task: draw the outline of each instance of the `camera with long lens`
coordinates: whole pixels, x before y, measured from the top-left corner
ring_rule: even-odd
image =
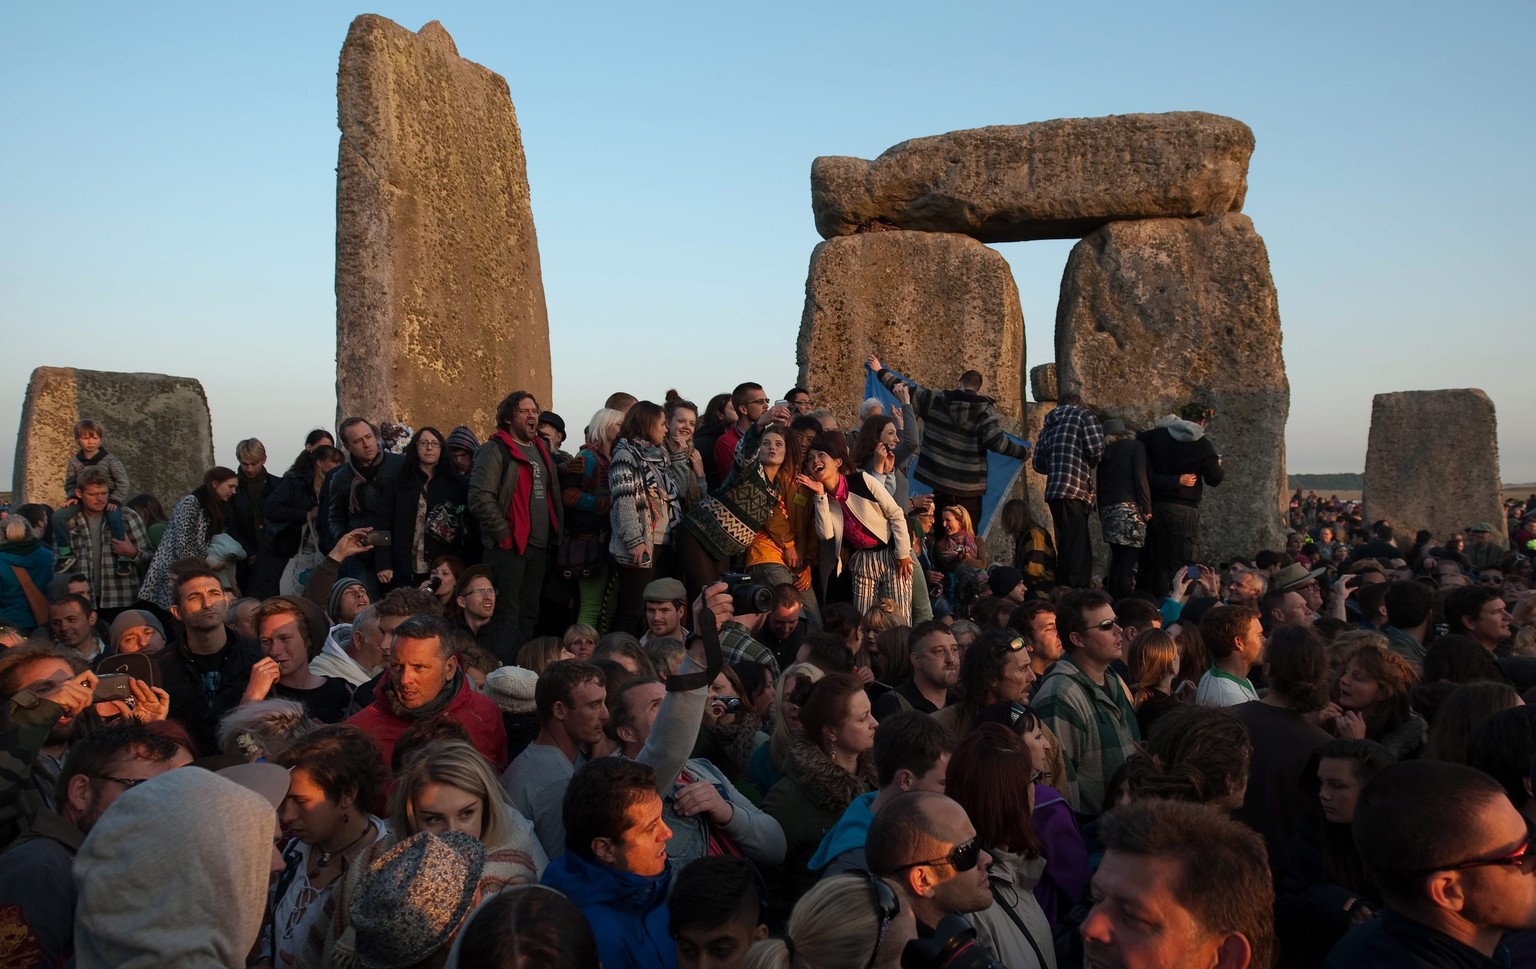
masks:
[[[732,597],[733,612],[740,615],[765,613],[772,610],[774,599],[772,590],[766,586],[759,583],[746,573],[726,573],[720,579],[725,582]]]
[[[978,941],[976,930],[962,916],[950,915],[941,919],[930,939],[915,939],[906,943],[901,960],[902,969],[1006,969],[984,944]]]

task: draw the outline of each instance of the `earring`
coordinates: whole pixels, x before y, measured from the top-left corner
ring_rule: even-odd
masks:
[[[343,825],[349,823],[349,814],[344,811],[341,820]]]

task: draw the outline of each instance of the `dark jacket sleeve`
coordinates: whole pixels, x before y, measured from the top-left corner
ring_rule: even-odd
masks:
[[[1008,435],[1002,426],[1001,419],[995,409],[987,407],[981,424],[977,430],[978,438],[984,447],[993,452],[1020,459],[1029,458],[1030,450],[1029,445],[1021,443]]]
[[[1224,478],[1224,471],[1220,459],[1213,445],[1206,438],[1206,452],[1200,462],[1200,475],[1205,485],[1219,486]]]
[[[284,524],[302,525],[307,521],[308,513],[317,503],[307,483],[296,475],[285,475],[264,498],[262,505],[262,513],[266,521]]]
[[[424,484],[415,475],[408,479],[402,476],[391,490],[392,504],[392,514],[390,526],[392,534],[391,564],[397,583],[407,579],[414,573],[413,554],[417,507]]]
[[[351,517],[349,511],[350,493],[354,472],[349,464],[343,464],[328,476],[325,483],[325,496],[326,500],[324,504],[325,524],[324,534],[327,541],[327,549],[334,546],[341,536],[350,530]]]
[[[331,590],[339,575],[339,563],[326,555],[311,571],[303,591],[304,597],[324,610],[328,610]]]
[[[1151,514],[1151,495],[1145,446],[1138,440],[1132,440],[1132,476],[1138,509],[1143,516]]]
[[[510,538],[511,532],[506,520],[506,510],[500,506],[499,494],[507,460],[505,449],[493,439],[480,447],[475,456],[469,481],[468,509],[478,524],[484,543],[489,547],[497,547],[502,541]]]

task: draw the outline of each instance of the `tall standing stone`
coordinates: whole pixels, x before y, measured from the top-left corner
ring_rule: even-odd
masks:
[[[1388,520],[1402,539],[1410,539],[1418,529],[1429,529],[1439,540],[1481,521],[1491,525],[1495,542],[1503,542],[1507,534],[1503,509],[1495,408],[1488,396],[1477,388],[1375,394],[1373,401],[1363,492],[1367,521]]]
[[[904,229],[964,233],[987,243],[1081,237],[1110,221],[1167,217],[1193,217],[1240,211],[1246,194],[1247,165],[1255,145],[1252,130],[1238,120],[1201,111],[1050,120],[1022,125],[992,126],[909,140],[892,147],[872,161],[849,157],[818,157],[812,164],[812,199],[817,228],[825,238],[850,234],[872,220]]]
[[[1194,398],[1210,404],[1217,411],[1209,434],[1223,457],[1225,480],[1218,488],[1206,488],[1201,510],[1205,558],[1284,547],[1279,508],[1286,490],[1284,436],[1290,398],[1282,355],[1279,310],[1265,246],[1246,216],[1229,214],[1199,219],[1164,219],[1111,223],[1081,241],[1070,254],[1063,279],[1057,319],[1057,366],[1063,388],[1077,381],[1085,404],[1106,417],[1119,417],[1134,429],[1146,428]]]
[[[411,425],[468,423],[483,435],[492,428],[498,400],[514,389],[531,390],[544,405],[550,403],[551,373],[547,315],[523,149],[507,82],[498,74],[460,57],[450,35],[434,20],[416,34],[378,15],[354,19],[341,53],[338,87],[339,150],[336,259],[338,413],[401,421]]]
[[[133,493],[149,492],[167,508],[201,483],[204,473],[214,462],[210,414],[204,390],[196,379],[155,374],[107,372],[66,368],[39,367],[32,372],[23,405],[16,445],[12,503],[43,502],[56,507],[63,501],[65,472],[69,457],[79,450],[72,434],[75,422],[91,418],[105,425],[104,447],[124,463]]]
[[[840,237],[820,243],[812,253],[797,351],[800,383],[808,388],[817,404],[831,410],[846,427],[855,419],[865,384],[864,358],[872,351],[888,366],[932,389],[949,389],[966,369],[975,369],[983,375],[982,394],[993,397],[1011,432],[1020,432],[1024,343],[1023,319],[1016,284],[1001,254],[963,235],[893,231]]]

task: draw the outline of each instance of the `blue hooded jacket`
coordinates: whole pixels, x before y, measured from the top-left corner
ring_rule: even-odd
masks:
[[[580,909],[592,928],[603,969],[676,969],[676,948],[668,932],[669,913],[667,905],[671,877],[669,868],[658,876],[634,875],[581,857],[574,852],[568,851],[549,863],[541,880],[544,885],[563,892]]]
[[[851,802],[840,819],[825,835],[808,865],[809,871],[819,871],[831,863],[839,856],[851,850],[864,848],[869,830],[874,817],[871,807],[879,791],[871,791],[856,798]]]

